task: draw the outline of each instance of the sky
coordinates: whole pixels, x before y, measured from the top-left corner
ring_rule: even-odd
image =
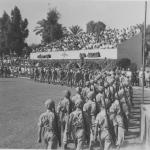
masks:
[[[61,17],[59,21],[63,26],[68,27],[72,26],[73,25],[78,25],[84,30],[86,30],[86,25],[89,21],[93,20],[94,21],[100,21],[104,22],[107,26],[114,28],[122,28],[127,27],[131,25],[135,25],[144,22],[144,1],[128,1],[119,0],[121,1],[108,0],[106,1],[98,0],[0,0],[0,17],[1,17],[4,11],[4,10],[10,15],[12,9],[16,6],[20,9],[22,16],[22,18],[27,18],[29,23],[28,27],[29,31],[29,35],[27,39],[27,41],[29,45],[33,43],[40,43],[41,41],[41,37],[33,32],[34,29],[37,25],[37,21],[41,20],[45,18],[50,8],[56,8],[59,12],[61,15]],[[148,1],[147,14],[147,24],[150,24],[150,1]]]

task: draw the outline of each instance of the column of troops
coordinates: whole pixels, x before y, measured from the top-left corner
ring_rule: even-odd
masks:
[[[81,86],[85,85],[85,82],[91,79],[93,74],[89,69],[71,69],[55,68],[56,67],[50,68],[39,68],[37,67],[32,69],[32,77],[30,77],[34,79],[34,81],[45,82],[51,84],[58,84],[70,86]]]
[[[133,95],[133,91],[130,79],[124,74],[119,73],[115,72],[111,74],[104,72],[96,75],[92,80],[86,81],[84,87],[76,86],[76,94],[72,96],[69,90],[64,91],[64,97],[60,101],[55,110],[55,103],[52,99],[48,99],[45,104],[47,111],[40,116],[38,124],[39,128],[38,141],[40,144],[43,140],[47,149],[57,149],[58,146],[64,149],[68,148],[70,143],[74,143],[75,149],[80,150],[88,147],[91,150],[98,144],[101,150],[106,150],[115,149],[119,150],[125,139],[125,134],[128,130],[129,117],[130,111],[133,105],[132,101]]]

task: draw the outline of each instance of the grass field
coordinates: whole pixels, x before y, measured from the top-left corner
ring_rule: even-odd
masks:
[[[75,93],[74,89],[69,88],[64,86],[54,85],[50,85],[43,83],[37,83],[31,80],[24,79],[12,78],[4,79],[0,79],[0,148],[15,148],[32,149],[30,148],[37,149],[44,148],[43,145],[37,143],[37,129],[38,131],[37,125],[38,119],[40,114],[45,111],[44,105],[45,99],[52,98],[57,104],[59,100],[63,97],[63,91],[66,89],[71,89],[72,95]],[[134,88],[134,106],[131,111],[132,116],[130,119],[129,131],[126,136],[126,143],[127,141],[131,144],[127,148],[126,146],[121,149],[126,150],[130,148],[133,149],[142,148],[134,143],[138,143],[140,130],[140,102],[142,93],[140,88]],[[145,103],[150,104],[150,90],[146,90],[145,93],[146,94],[145,99]]]
[[[44,105],[43,105],[46,99],[50,98],[54,99],[57,103],[63,95],[63,91],[69,87],[54,85],[50,85],[42,83],[36,83],[30,80],[24,79],[15,79],[8,78],[10,79],[0,79],[0,148],[42,148],[42,145],[37,144],[37,123],[39,115],[44,111],[45,111]],[[73,88],[71,91],[74,92]]]

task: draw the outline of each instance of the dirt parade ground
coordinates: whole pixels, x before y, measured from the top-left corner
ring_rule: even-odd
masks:
[[[37,139],[37,129],[38,131],[37,125],[38,119],[40,114],[45,111],[44,105],[43,105],[46,99],[51,98],[56,102],[56,105],[63,95],[63,91],[66,89],[70,89],[73,95],[75,92],[74,88],[70,88],[65,86],[54,85],[50,85],[43,83],[37,83],[27,79],[11,78],[4,79],[0,79],[0,136],[0,148],[22,148],[26,149],[26,148],[30,149],[43,148],[43,145],[38,144]],[[140,102],[142,98],[142,90],[138,87],[134,87],[134,106],[131,111],[129,130],[123,147],[121,149],[125,150],[133,146],[132,150],[138,148],[140,149],[144,147],[140,143],[140,106]],[[150,90],[145,88],[145,103],[150,103]],[[128,142],[128,147],[125,146]],[[72,146],[70,144],[70,149]]]

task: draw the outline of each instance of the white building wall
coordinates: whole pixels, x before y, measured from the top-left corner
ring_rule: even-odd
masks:
[[[90,53],[95,53],[99,52],[100,53],[100,57],[87,57],[85,59],[102,59],[106,58],[111,59],[117,59],[117,48],[115,49],[99,49],[85,50],[81,50],[65,51],[49,52],[43,52],[31,53],[30,55],[30,59],[42,59],[37,57],[40,55],[51,55],[51,58],[47,58],[50,59],[80,59],[80,53],[85,53],[86,55],[87,56],[89,52]]]

